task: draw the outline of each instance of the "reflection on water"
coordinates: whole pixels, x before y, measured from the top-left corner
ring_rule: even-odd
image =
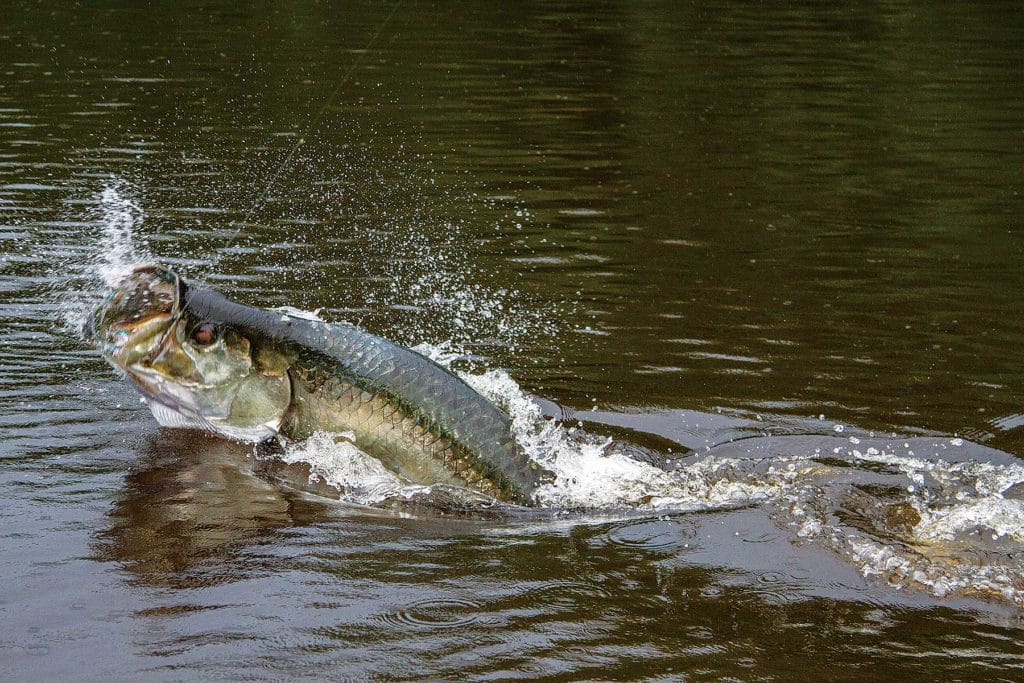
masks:
[[[174,585],[200,585],[208,581],[238,580],[245,575],[235,550],[272,541],[275,530],[314,522],[321,507],[260,477],[253,468],[258,466],[252,447],[216,439],[199,432],[160,430],[146,438],[110,514],[112,527],[100,535],[99,555],[104,559],[120,562],[144,581]],[[223,562],[231,562],[238,570],[224,576]]]
[[[297,3],[240,8],[229,2],[152,7],[7,3],[0,32],[0,422],[1,672],[10,679],[99,676],[174,678],[388,677],[797,679],[906,677],[1017,680],[1024,665],[1019,607],[999,596],[1022,558],[1009,526],[1023,504],[1015,473],[1023,453],[1021,189],[1024,15],[996,2],[941,8],[921,2],[786,3],[523,3],[472,7],[403,3]],[[525,390],[555,402],[547,413],[645,452],[669,483],[714,484],[709,458],[742,460],[716,472],[727,483],[765,483],[771,466],[799,455],[801,473],[767,504],[626,519],[582,513],[492,519],[421,509],[373,512],[345,507],[304,487],[308,472],[253,458],[248,448],[159,429],[122,383],[68,329],[108,267],[133,252],[169,263],[247,303],[316,309],[410,344],[452,345],[480,367],[505,368]],[[989,577],[996,598],[957,589],[951,569]],[[873,442],[871,432],[931,438],[936,450]]]
[[[792,653],[803,652],[799,666],[821,672],[842,662],[875,674],[898,671],[924,647],[959,666],[999,666],[1020,661],[1022,654],[1014,642],[1020,614],[960,599],[936,606],[918,593],[897,593],[866,580],[840,558],[789,542],[787,534],[757,510],[602,522],[598,519],[493,522],[425,516],[412,519],[314,505],[254,474],[249,448],[208,442],[206,435],[163,432],[149,443],[138,470],[128,475],[99,544],[102,556],[129,569],[134,586],[173,589],[150,595],[153,603],[132,613],[129,619],[148,636],[144,654],[162,659],[157,670],[170,671],[183,666],[212,674],[240,670],[216,656],[208,658],[197,644],[238,643],[256,638],[264,642],[250,664],[323,676],[342,667],[354,676],[416,676],[426,670],[437,676],[509,676],[601,671],[601,677],[633,677],[689,671],[716,662],[716,671],[738,675],[753,670],[784,676],[793,669]],[[950,631],[968,615],[977,635],[970,654],[960,652]],[[295,633],[269,636],[284,620]],[[251,593],[255,581],[265,593]]]

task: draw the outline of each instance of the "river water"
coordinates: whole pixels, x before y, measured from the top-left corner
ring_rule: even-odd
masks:
[[[71,9],[35,2],[5,3],[0,31],[0,495],[0,671],[6,679],[527,679],[532,678],[702,680],[1020,680],[1024,663],[1024,381],[1019,354],[1024,331],[1024,56],[1024,15],[997,2],[937,9],[930,3],[512,3],[469,8],[408,0],[386,3],[91,3]],[[76,327],[105,287],[137,260],[158,260],[249,305],[293,307],[348,321],[440,358],[513,414],[520,443],[559,472],[533,512],[425,502],[381,505],[379,482],[358,454],[324,439],[269,450],[159,427],[137,396],[79,337]]]

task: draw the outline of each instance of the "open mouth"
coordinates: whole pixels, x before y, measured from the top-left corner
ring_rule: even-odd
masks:
[[[83,336],[94,343],[102,342],[113,333],[130,334],[136,330],[145,328],[155,320],[164,319],[175,320],[180,314],[180,303],[183,297],[184,284],[174,272],[158,265],[144,265],[136,268],[111,292],[89,317],[84,325]]]

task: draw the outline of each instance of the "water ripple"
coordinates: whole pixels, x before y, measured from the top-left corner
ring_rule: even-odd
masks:
[[[486,614],[483,606],[470,600],[455,598],[434,598],[417,601],[398,611],[380,617],[384,623],[400,627],[431,630],[438,629],[456,629],[472,625],[494,623],[494,618]]]
[[[663,552],[671,552],[690,547],[697,535],[697,528],[694,523],[679,518],[633,521],[616,524],[606,533],[610,543],[624,547]]]

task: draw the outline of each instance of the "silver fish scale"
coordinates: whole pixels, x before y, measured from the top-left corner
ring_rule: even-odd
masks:
[[[414,481],[440,482],[473,487],[485,493],[501,498],[514,498],[516,492],[502,487],[494,479],[485,477],[477,465],[477,459],[447,436],[437,434],[414,416],[391,400],[386,392],[371,393],[340,378],[332,377],[325,381],[318,381],[302,372],[296,372],[296,378],[303,390],[296,398],[302,405],[302,416],[296,426],[301,430],[309,431],[313,424],[335,424],[354,433],[358,445],[378,457],[398,474]],[[316,386],[314,397],[304,393],[307,385]]]
[[[392,416],[392,428],[410,429],[410,421],[439,438],[434,442],[424,435],[420,440],[421,446],[448,467],[460,468],[467,463],[478,475],[451,473],[475,484],[471,479],[478,478],[477,487],[485,491],[484,478],[504,494],[499,497],[529,504],[531,492],[551,474],[537,465],[516,445],[508,416],[458,377],[428,358],[347,324],[333,324],[285,316],[279,313],[237,304],[211,290],[188,287],[184,307],[197,318],[229,324],[253,339],[262,339],[290,350],[300,368],[325,383],[335,380],[366,392],[365,403],[382,397],[397,408]],[[449,440],[451,448],[440,447],[436,441]]]
[[[369,400],[383,392],[403,409],[399,412],[420,420],[430,431],[448,437],[477,461],[474,468],[505,490],[518,491],[526,497],[539,481],[541,472],[518,447],[512,435],[510,420],[503,412],[457,377],[426,357],[350,326],[319,324],[320,330],[306,330],[304,347],[316,351],[315,341],[321,341],[323,352],[337,363],[345,376],[366,392]],[[311,365],[322,359],[309,358]]]

